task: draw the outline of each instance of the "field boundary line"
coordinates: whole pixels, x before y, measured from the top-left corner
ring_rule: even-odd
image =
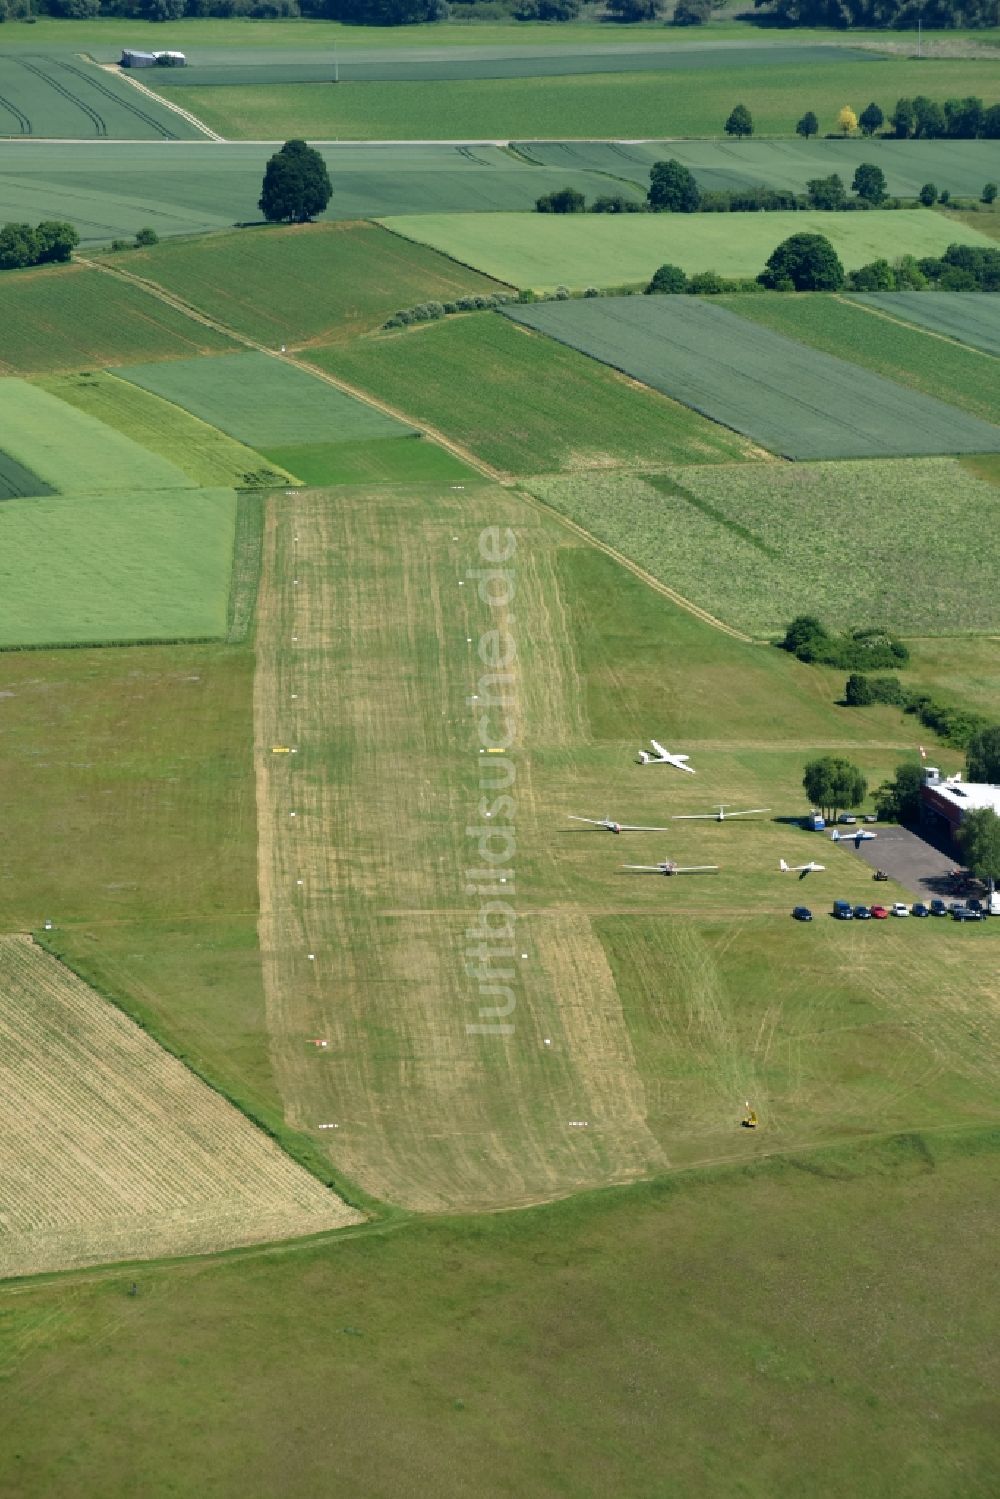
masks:
[[[186,316],[254,351],[303,370],[362,403],[416,430],[450,452],[479,474],[499,484],[509,483],[509,479],[460,444],[426,423],[416,420],[407,413],[300,357],[293,352],[281,352],[231,328],[153,282],[119,266],[113,266],[78,254],[74,259],[79,263],[127,282]]]
[[[838,302],[887,321],[910,331],[920,333],[990,360],[996,360],[997,356],[974,345],[967,344],[952,336],[908,321],[888,309],[855,300],[851,295],[836,293],[833,298]]]
[[[209,139],[218,143],[225,143],[226,138],[214,131],[191,112],[157,94],[126,71],[120,70],[116,64],[97,64],[100,70],[109,73],[127,83],[150,100],[166,108],[202,132]]]
[[[727,624],[666,584],[621,552],[595,537],[582,526],[548,505],[544,501],[522,489],[515,483],[514,487],[521,498],[585,540],[592,546],[611,558],[656,592],[693,616],[723,633],[743,643],[754,645],[765,643]]]

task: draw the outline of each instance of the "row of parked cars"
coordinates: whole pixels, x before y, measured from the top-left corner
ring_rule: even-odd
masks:
[[[861,904],[853,906],[847,901],[833,901],[832,914],[836,919],[845,920],[887,919],[891,916],[901,918],[912,916],[919,918],[936,917],[950,917],[958,922],[983,921],[990,914],[987,905],[974,897],[965,902],[953,902],[949,904],[940,899],[933,899],[929,905],[919,902],[910,906],[903,902],[897,902],[888,907],[880,904],[869,906]],[[791,913],[795,919],[801,921],[810,921],[814,918],[811,910],[803,906],[796,906]]]

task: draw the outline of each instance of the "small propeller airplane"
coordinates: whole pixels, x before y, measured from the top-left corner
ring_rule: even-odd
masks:
[[[779,859],[780,872],[799,872],[800,879],[804,879],[810,872],[821,872],[825,870],[825,866],[814,861],[798,866],[789,866],[784,859]]]
[[[609,818],[598,820],[567,814],[570,820],[586,823],[594,827],[609,831],[614,834],[620,834],[627,831],[669,832],[667,827],[650,827],[635,825],[621,824]]]
[[[671,860],[666,860],[654,865],[635,865],[629,864],[621,866],[625,870],[635,872],[652,872],[667,876],[704,872],[717,872],[720,866],[680,866]]]
[[[853,841],[855,848],[859,848],[862,842],[877,839],[878,833],[862,828],[858,828],[850,833],[843,834],[835,828],[831,834],[831,841],[835,843]]]
[[[639,752],[638,763],[642,765],[651,764],[669,764],[675,768],[693,774],[697,772],[687,763],[689,755],[675,754],[668,751],[654,739],[650,740],[654,753],[643,750]]]
[[[712,820],[721,822],[730,818],[743,817],[770,812],[771,808],[761,808],[738,811],[727,811],[726,808],[731,804],[717,804],[717,810],[710,814],[682,814],[674,816],[671,820]]]

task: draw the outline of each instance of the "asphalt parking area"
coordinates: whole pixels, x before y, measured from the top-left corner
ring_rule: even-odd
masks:
[[[844,846],[874,869],[880,868],[917,898],[927,901],[935,897],[955,898],[950,875],[960,861],[955,856],[944,853],[915,833],[901,827],[891,825],[879,831],[874,841],[864,841],[858,849],[846,842],[850,831],[844,829]]]

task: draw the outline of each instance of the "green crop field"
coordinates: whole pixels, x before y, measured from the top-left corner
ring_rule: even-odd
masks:
[[[313,362],[447,434],[502,471],[524,475],[548,470],[735,460],[750,456],[747,443],[653,391],[643,391],[596,363],[551,341],[528,335],[494,314],[475,314],[417,326],[403,333],[310,350]]]
[[[64,218],[74,223],[85,246],[104,245],[113,238],[132,237],[141,226],[150,225],[163,237],[219,230],[259,220],[258,200],[265,164],[274,146],[246,143],[176,142],[166,152],[151,143],[35,142],[27,153],[18,142],[0,141],[0,221]],[[435,211],[515,211],[532,209],[538,194],[572,184],[590,199],[609,188],[603,173],[537,167],[497,146],[459,147],[445,144],[380,146],[327,144],[320,147],[336,188],[324,219],[353,220],[392,214]],[[618,183],[615,188],[639,196],[631,187]]]
[[[952,243],[989,244],[986,236],[929,212],[820,213],[807,211],[786,213],[599,215],[582,219],[574,215],[414,215],[384,220],[389,228],[512,285],[550,292],[562,284],[571,290],[645,284],[662,262],[677,264],[689,274],[710,269],[729,277],[756,277],[776,245],[795,232],[821,233],[831,241],[848,271],[878,258],[939,255]]]
[[[875,308],[889,315],[996,357],[1000,357],[1000,294],[904,292],[903,293],[857,294],[850,299],[863,306]],[[936,345],[934,361],[941,358],[942,350]],[[879,326],[879,347],[886,331]],[[983,372],[982,360],[974,367]]]
[[[138,386],[106,372],[90,372],[74,375],[40,377],[35,384],[164,458],[183,471],[194,484],[205,487],[258,487],[298,482],[282,464],[268,460],[169,401],[163,400]]]
[[[28,496],[41,496],[55,492],[53,488],[24,465],[18,462],[8,454],[0,450],[0,500]]]
[[[232,341],[148,296],[135,287],[97,271],[76,265],[35,271],[7,272],[0,275],[0,324],[4,330],[0,350],[0,372],[22,374],[85,369],[131,358],[151,359],[190,356],[234,347]]]
[[[474,480],[479,476],[446,449],[415,435],[404,437],[367,439],[330,443],[300,444],[287,447],[269,447],[264,455],[270,462],[294,468],[296,474],[306,485],[319,486],[338,484],[425,483]]]
[[[834,296],[771,294],[759,297],[734,297],[722,299],[725,306],[755,323],[931,396],[940,398],[988,422],[1000,423],[1000,362],[972,349],[964,348],[865,310],[871,304],[892,314],[894,300],[858,306]],[[974,309],[984,303],[982,325],[988,339],[990,299],[981,295],[967,298],[963,326],[973,329],[980,324]],[[909,300],[917,302],[927,294],[939,305],[953,294],[911,293]],[[992,318],[1000,352],[1000,315]],[[943,310],[943,319],[948,318],[947,306]]]
[[[976,528],[975,546],[970,544],[969,518],[993,511],[998,490],[952,459],[686,468],[647,478],[617,475],[529,480],[532,492],[722,620],[757,637],[776,636],[797,613],[814,613],[835,628],[884,625],[907,634],[941,635],[996,632],[1000,626],[995,580],[1000,562],[1000,549],[990,528]]]
[[[2,444],[5,451],[47,481],[55,491],[63,493],[191,488],[192,481],[179,466],[152,452],[95,417],[64,402],[50,392],[17,378],[0,379],[0,409],[2,413]]]
[[[225,637],[235,518],[235,497],[230,490],[185,490],[144,492],[139,484],[118,494],[86,494],[6,501],[0,511],[0,647],[88,642]]]
[[[889,114],[899,97],[923,94],[941,101],[975,92],[995,102],[995,74],[990,61],[883,59],[874,57],[866,63],[815,62],[734,69],[724,66],[685,69],[669,73],[597,73],[539,79],[530,77],[458,81],[283,84],[275,87],[189,87],[174,74],[162,91],[220,134],[235,139],[273,139],[294,134],[316,139],[383,140],[480,140],[720,136],[734,101],[747,104],[759,135],[793,135],[796,122],[808,107],[816,111],[824,129],[834,129],[837,112],[847,102],[859,111],[876,99]]]
[[[575,175],[603,173],[647,190],[651,165],[665,159],[676,159],[693,171],[702,190],[726,190],[758,185],[804,193],[809,179],[837,172],[849,190],[857,166],[866,161],[882,168],[890,194],[915,199],[922,185],[931,180],[954,196],[978,196],[997,166],[994,142],[957,140],[813,139],[808,142],[796,137],[780,140],[748,139],[644,141],[519,141],[514,149],[528,160],[554,172],[560,169]]]
[[[420,245],[415,245],[370,224],[337,224],[278,228],[165,245],[121,257],[125,268],[156,283],[241,333],[277,347],[282,343],[298,348],[320,341],[339,341],[378,327],[394,310],[432,299],[444,301],[461,296],[496,293],[498,284]]]
[[[566,343],[662,391],[783,456],[797,459],[877,457],[1000,451],[1000,428],[958,409],[750,322],[712,301],[685,296],[598,298],[509,308],[509,318]]]
[[[242,442],[255,442],[265,447],[402,436],[408,429],[395,419],[360,402],[287,361],[253,350],[209,360],[198,360],[127,366],[113,372],[122,378],[171,401]]]
[[[62,50],[49,54],[7,51],[0,55],[0,131],[5,136],[34,137],[174,140],[203,138],[203,133],[157,100],[138,92],[122,79]]]

